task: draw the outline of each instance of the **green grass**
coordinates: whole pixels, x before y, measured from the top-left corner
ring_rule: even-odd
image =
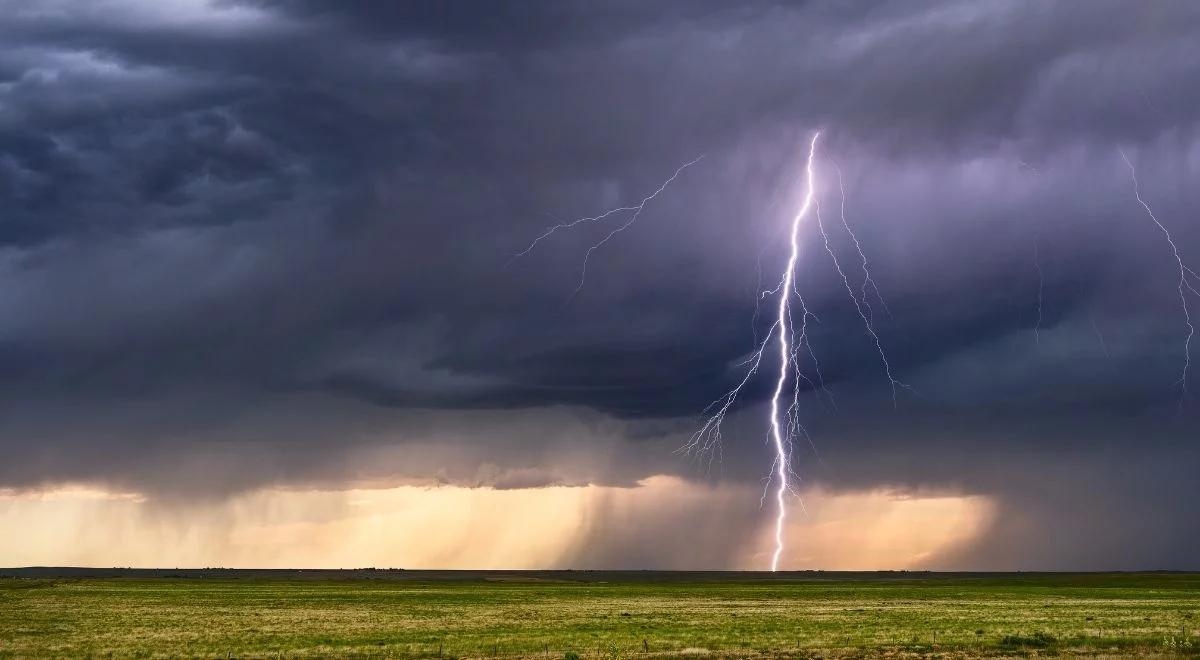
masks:
[[[613,582],[548,580],[543,577],[348,580],[204,578],[0,579],[0,656],[211,656],[574,657],[586,658],[706,654],[742,657],[879,656],[1002,657],[1068,654],[1109,655],[1200,655],[1200,576],[1188,574],[936,576],[907,579],[756,579],[743,575],[683,580],[650,573],[613,575]]]

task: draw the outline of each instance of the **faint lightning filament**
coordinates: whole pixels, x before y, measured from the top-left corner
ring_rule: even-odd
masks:
[[[1187,278],[1194,273],[1184,262],[1177,246],[1170,232],[1155,215],[1148,203],[1140,195],[1139,184],[1135,167],[1122,149],[1118,148],[1119,154],[1129,168],[1136,200],[1164,236],[1171,249],[1179,274],[1177,289],[1187,331],[1184,341],[1184,362],[1179,379],[1176,384],[1180,386],[1181,391],[1179,404],[1181,409],[1186,396],[1190,367],[1190,346],[1195,333],[1195,328],[1192,321],[1187,296],[1187,291],[1197,292]]]
[[[647,204],[658,196],[688,168],[703,159],[702,155],[676,168],[672,175],[653,192],[642,199],[638,204],[613,208],[594,216],[584,217],[551,226],[529,243],[526,248],[516,253],[510,258],[509,263],[527,255],[536,248],[539,243],[548,238],[559,230],[572,228],[581,224],[599,222],[619,213],[632,211],[632,215],[628,220],[609,232],[601,239],[589,247],[584,256],[577,285],[566,301],[570,302],[582,289],[586,280],[588,261],[592,254],[619,233],[629,228],[639,219]]]

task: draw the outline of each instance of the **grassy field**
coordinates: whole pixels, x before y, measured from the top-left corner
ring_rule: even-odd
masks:
[[[77,656],[81,655],[267,657],[323,656],[458,657],[658,657],[686,655],[797,657],[1002,657],[1062,654],[1200,656],[1200,574],[963,575],[871,574],[793,574],[782,578],[756,574],[561,573],[420,573],[392,571],[318,574],[216,572],[134,577],[0,577],[0,656]]]

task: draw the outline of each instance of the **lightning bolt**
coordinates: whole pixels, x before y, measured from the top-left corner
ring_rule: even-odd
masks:
[[[799,254],[798,235],[801,222],[811,207],[815,206],[814,165],[815,150],[820,133],[816,132],[811,140],[806,169],[806,192],[799,210],[792,220],[789,236],[790,252],[779,290],[778,315],[775,324],[778,328],[779,361],[779,371],[770,406],[770,435],[775,453],[775,476],[778,480],[775,495],[777,510],[775,525],[775,548],[772,556],[771,567],[772,572],[776,571],[784,546],[783,532],[787,514],[785,497],[789,490],[790,440],[786,442],[780,419],[780,400],[791,369],[793,355],[789,348],[789,334],[787,330],[790,317],[789,293],[794,289],[794,273]],[[803,313],[807,316],[806,308]]]
[[[819,200],[816,195],[816,149],[820,135],[817,131],[811,139],[805,171],[805,193],[798,211],[792,220],[788,237],[789,255],[778,285],[760,296],[778,295],[776,318],[755,350],[741,365],[748,365],[747,371],[735,387],[707,407],[704,412],[708,416],[683,449],[710,457],[719,452],[725,418],[749,382],[761,367],[768,348],[778,346],[778,369],[770,402],[768,442],[773,450],[774,457],[760,505],[764,505],[772,484],[776,512],[771,570],[776,572],[785,547],[784,532],[787,516],[787,494],[794,494],[792,478],[799,480],[790,467],[794,439],[803,436],[812,446],[812,441],[799,419],[801,383],[824,389],[824,381],[808,335],[810,320],[820,321],[810,310],[796,283],[795,271],[799,256],[799,231],[804,218],[813,214],[824,245],[861,320],[878,353],[891,387],[894,406],[898,387],[912,389],[894,377],[885,350],[875,329],[868,294],[873,291],[886,311],[886,305],[874,281],[866,254],[845,217],[845,192],[840,171],[837,167],[841,200],[840,212],[841,222],[857,251],[864,278],[857,295],[835,251],[821,215]],[[817,378],[816,382],[806,375],[799,360],[803,349],[810,360]],[[790,401],[784,398],[789,380],[792,386]],[[802,508],[804,501],[796,497]],[[760,313],[756,304],[755,317]]]
[[[793,216],[788,236],[788,259],[778,284],[759,296],[759,300],[777,294],[776,318],[750,356],[739,365],[749,367],[737,385],[704,409],[706,418],[682,450],[711,458],[721,451],[722,427],[728,414],[747,385],[760,369],[769,348],[778,346],[778,368],[770,402],[768,442],[774,453],[770,474],[766,479],[760,506],[765,505],[769,492],[773,497],[776,509],[771,570],[777,572],[785,544],[784,534],[787,517],[787,495],[793,494],[803,510],[803,502],[792,488],[792,481],[800,478],[792,471],[791,461],[794,439],[803,436],[812,447],[812,441],[800,420],[799,407],[802,384],[827,391],[817,358],[809,339],[809,321],[820,321],[810,310],[796,283],[795,272],[799,256],[799,232],[803,220],[812,213],[823,243],[862,322],[877,351],[892,390],[892,401],[896,404],[897,388],[912,388],[895,378],[881,341],[875,329],[869,294],[873,292],[885,311],[890,313],[872,275],[867,256],[845,216],[845,191],[840,168],[834,163],[839,183],[841,224],[856,249],[864,278],[856,293],[834,249],[822,217],[816,190],[816,149],[821,132],[815,132],[810,142],[805,170],[805,192],[797,213]],[[801,365],[801,350],[807,356],[815,372],[816,382],[807,375]],[[791,396],[784,398],[789,380],[791,384]],[[756,302],[755,319],[761,313]]]
[[[793,494],[803,511],[803,503],[791,484],[799,479],[790,465],[795,439],[805,437],[819,461],[820,457],[800,419],[800,398],[804,386],[825,393],[833,403],[810,339],[810,324],[821,320],[810,310],[795,278],[800,249],[800,228],[806,217],[813,214],[825,248],[878,354],[891,388],[893,405],[896,406],[897,388],[911,388],[895,378],[881,340],[875,329],[869,294],[873,292],[885,312],[890,313],[873,277],[866,254],[845,216],[845,192],[841,172],[837,167],[841,203],[840,210],[841,224],[856,249],[863,278],[857,294],[837,255],[821,215],[816,190],[816,150],[821,133],[817,131],[810,140],[805,169],[803,199],[789,226],[787,261],[775,288],[758,293],[752,325],[756,334],[763,299],[776,295],[774,320],[761,338],[756,336],[751,354],[734,366],[746,368],[737,385],[705,407],[701,414],[703,422],[679,451],[710,465],[722,454],[723,425],[750,382],[774,353],[778,363],[770,402],[767,441],[774,455],[770,471],[766,479],[760,506],[765,505],[769,492],[775,503],[774,539],[770,570],[777,571],[785,546],[784,533],[788,514],[787,497]],[[586,280],[588,258],[616,235],[635,223],[648,203],[662,193],[683,171],[700,160],[702,156],[679,167],[671,177],[638,204],[611,209],[600,214],[556,224],[531,241],[525,249],[513,255],[512,260],[525,256],[556,232],[589,223],[599,222],[625,211],[633,215],[587,249],[573,298],[582,288]],[[757,268],[761,288],[761,253]],[[807,362],[813,371],[811,377],[802,362]]]
[[[1188,290],[1195,295],[1200,295],[1188,279],[1189,276],[1200,279],[1195,272],[1185,264],[1171,233],[1156,216],[1147,202],[1141,197],[1136,169],[1122,148],[1117,151],[1129,169],[1135,198],[1138,203],[1161,232],[1170,248],[1179,273],[1177,287],[1180,304],[1187,330],[1183,346],[1184,362],[1179,379],[1174,383],[1180,387],[1180,396],[1179,405],[1181,410],[1186,397],[1191,359],[1191,343],[1196,331],[1191,316],[1187,295]]]

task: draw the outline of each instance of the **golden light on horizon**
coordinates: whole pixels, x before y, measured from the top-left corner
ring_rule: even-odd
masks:
[[[914,496],[885,491],[833,494],[817,492],[805,497],[807,513],[795,512],[787,531],[789,543],[781,569],[862,570],[886,570],[944,568],[944,564],[938,564],[940,554],[974,540],[986,530],[994,514],[994,506],[987,498],[979,496],[936,495]],[[764,537],[764,548],[769,541]]]
[[[218,500],[168,505],[140,495],[76,487],[0,495],[0,527],[22,531],[0,548],[0,566],[57,565],[154,567],[339,568],[364,567],[513,569],[645,567],[620,562],[650,545],[673,559],[660,567],[762,569],[772,547],[770,522],[756,510],[757,496],[749,487],[700,485],[674,477],[656,475],[631,488],[599,486],[510,489],[404,486],[378,489],[316,490],[265,489]],[[992,508],[985,498],[954,496],[902,496],[882,491],[839,493],[811,491],[804,496],[808,514],[796,510],[788,526],[789,545],[781,567],[791,569],[906,569],[932,567],[939,553],[977,537],[987,526]]]

